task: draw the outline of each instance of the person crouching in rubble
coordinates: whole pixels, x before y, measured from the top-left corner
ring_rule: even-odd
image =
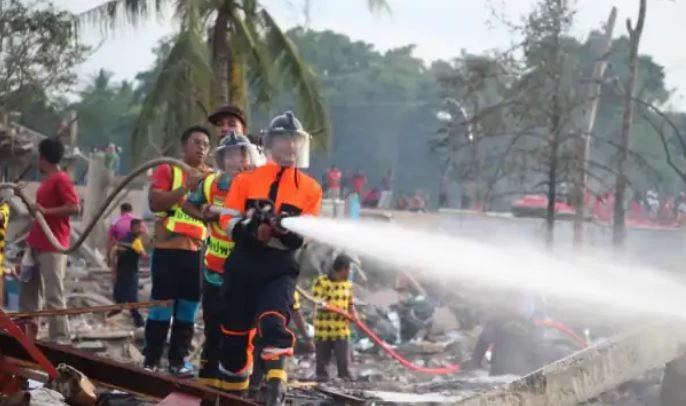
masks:
[[[342,316],[322,308],[318,308],[314,316],[316,363],[316,376],[318,381],[324,381],[328,380],[327,368],[333,353],[337,366],[338,377],[344,379],[353,379],[349,368],[350,354],[349,348],[351,332],[349,320]],[[334,259],[332,268],[328,274],[320,276],[314,283],[312,291],[315,298],[325,302],[332,306],[348,311],[352,316],[357,317],[353,304],[352,283],[349,279],[350,271],[354,260],[348,255],[341,254]]]
[[[525,295],[515,294],[516,298],[507,302],[512,303],[516,300],[520,306],[514,306],[515,311],[505,310],[492,317],[485,323],[474,350],[470,359],[465,365],[466,369],[479,368],[487,351],[492,345],[492,356],[489,374],[493,376],[510,374],[521,375],[531,372],[542,366],[544,358],[543,349],[540,335],[534,324],[534,320],[544,318],[543,305],[543,299],[536,295]]]
[[[115,280],[114,284],[113,295],[115,303],[138,303],[139,274],[139,263],[140,257],[148,257],[142,241],[143,229],[143,223],[141,219],[133,218],[130,222],[130,231],[117,242],[114,248],[116,257]],[[145,323],[138,309],[131,309],[130,313],[134,321],[135,327],[143,327]],[[113,311],[108,316],[115,315],[121,311]]]
[[[260,401],[260,391],[262,382],[265,376],[265,362],[261,359],[260,354],[262,349],[258,346],[253,346],[253,372],[251,375],[249,385],[249,397]],[[300,294],[296,291],[293,297],[293,302],[291,309],[292,320],[304,340],[303,344],[307,352],[311,353],[315,351],[314,344],[308,335],[306,323],[301,310],[300,299]],[[257,334],[257,329],[252,329],[250,336],[251,342]]]
[[[261,348],[260,358],[265,361],[267,393],[267,406],[283,405],[285,400],[287,375],[285,365],[287,358],[292,356],[295,336],[288,328],[293,297],[300,267],[295,258],[295,251],[302,247],[305,238],[284,228],[281,221],[288,216],[319,215],[322,201],[322,190],[318,182],[299,169],[309,166],[309,135],[291,112],[287,112],[272,119],[268,128],[263,133],[264,145],[271,159],[268,163],[235,178],[225,202],[226,211],[222,213],[220,220],[222,227],[236,244],[225,264],[225,288],[223,293],[225,317],[222,327],[223,337],[219,369],[222,387],[225,391],[240,392],[248,391],[252,365],[249,349],[250,330],[257,328],[256,345]]]
[[[196,171],[192,174],[186,174],[181,168],[170,165],[159,165],[153,173],[152,182],[148,196],[149,206],[158,218],[155,222],[152,257],[150,266],[152,281],[151,300],[174,300],[173,305],[150,309],[145,327],[144,368],[151,370],[157,369],[163,353],[172,318],[171,334],[168,353],[169,363],[169,372],[176,376],[191,377],[194,373],[192,365],[184,360],[189,352],[194,330],[194,323],[201,296],[201,247],[208,234],[207,228],[203,222],[190,216],[182,210],[183,203],[189,193],[196,190],[200,182],[211,170],[205,163],[210,144],[210,133],[205,127],[193,126],[184,131],[181,137],[184,162]]]
[[[198,187],[188,198],[184,204],[184,211],[194,218],[200,219],[208,224],[210,235],[204,258],[203,296],[202,301],[204,328],[204,341],[198,377],[200,383],[221,389],[221,385],[217,381],[217,366],[222,335],[220,327],[221,323],[222,300],[221,295],[223,283],[224,264],[235,244],[219,224],[220,213],[224,203],[224,199],[231,187],[233,180],[237,175],[257,162],[256,151],[244,135],[230,131],[220,142],[213,155],[216,172],[205,178]]]

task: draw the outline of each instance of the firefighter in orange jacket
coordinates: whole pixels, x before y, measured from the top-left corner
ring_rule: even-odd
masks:
[[[253,357],[249,352],[249,335],[252,328],[257,327],[256,347],[262,348],[260,356],[265,363],[268,393],[266,405],[282,405],[285,399],[286,383],[285,361],[293,352],[295,336],[288,328],[293,297],[300,269],[293,253],[303,245],[303,237],[283,228],[280,220],[286,216],[319,215],[322,197],[322,189],[316,180],[298,169],[309,165],[309,135],[290,111],[274,118],[263,134],[263,144],[271,159],[267,164],[236,177],[224,204],[226,210],[221,216],[220,223],[235,243],[234,249],[225,263],[224,320],[222,327],[223,338],[219,368],[220,381],[224,390],[243,393],[248,389]],[[231,213],[240,211],[240,216]]]
[[[220,211],[223,207],[225,197],[229,191],[234,177],[257,162],[256,150],[245,136],[230,130],[221,140],[213,155],[216,171],[204,179],[196,190],[184,202],[184,211],[190,215],[207,223],[210,234],[204,257],[203,290],[202,302],[205,339],[202,352],[198,379],[201,383],[212,386],[218,386],[216,372],[221,340],[221,292],[223,283],[224,263],[233,248],[234,243],[219,224]]]

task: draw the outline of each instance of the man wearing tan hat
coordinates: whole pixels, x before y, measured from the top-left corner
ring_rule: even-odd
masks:
[[[220,140],[231,131],[235,131],[238,134],[246,134],[247,130],[247,121],[244,112],[238,107],[230,105],[224,105],[220,107],[213,113],[208,116],[208,121],[219,130],[219,136],[218,140]]]

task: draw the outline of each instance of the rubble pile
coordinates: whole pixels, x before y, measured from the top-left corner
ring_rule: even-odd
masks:
[[[356,306],[365,323],[402,356],[415,365],[426,367],[443,367],[453,364],[462,364],[468,359],[481,330],[477,308],[469,295],[463,296],[427,285],[429,292],[411,293],[407,289],[389,288],[387,284],[373,283],[365,278],[355,289]],[[306,404],[324,404],[337,401],[353,404],[376,402],[387,404],[431,404],[454,403],[508,384],[519,377],[513,376],[490,377],[485,369],[463,369],[459,374],[431,375],[414,372],[400,365],[357,329],[353,329],[354,364],[355,381],[332,380],[324,384],[314,382],[314,356],[298,348],[289,368],[291,384],[290,398]],[[140,365],[142,361],[143,330],[135,327],[127,310],[114,315],[87,313],[69,317],[72,337],[72,346],[81,351],[133,365]],[[93,269],[82,259],[71,257],[65,285],[68,309],[112,304],[112,275],[108,269]],[[658,403],[662,370],[657,370],[586,403],[586,405],[649,405]],[[0,401],[0,405],[24,404],[49,405],[67,404],[54,389],[39,387],[22,394],[17,399]],[[579,349],[572,341],[555,331],[545,331],[546,351],[549,363],[564,357]],[[192,349],[191,361],[198,363],[202,342],[202,317],[199,317]],[[139,296],[143,301],[150,297],[150,278],[148,269],[142,268],[139,281]],[[114,405],[132,395],[115,392],[98,395],[102,405]],[[312,320],[314,309],[313,304],[301,299],[305,320]],[[300,282],[306,287],[312,276],[306,274]],[[47,325],[39,330],[39,339],[47,335]],[[30,404],[22,396],[31,396]]]

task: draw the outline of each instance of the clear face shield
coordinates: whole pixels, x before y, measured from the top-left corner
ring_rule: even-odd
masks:
[[[215,150],[213,155],[215,170],[229,174],[234,174],[258,166],[259,162],[262,161],[256,148],[252,144],[248,144],[227,145],[219,146]]]
[[[301,131],[290,131],[286,132],[276,132],[268,133],[266,141],[269,157],[282,166],[293,166],[303,169],[309,168],[310,160],[310,136],[307,132]]]
[[[262,166],[266,164],[267,160],[263,152],[254,144],[251,143],[246,146],[250,162],[249,168],[253,168]]]

